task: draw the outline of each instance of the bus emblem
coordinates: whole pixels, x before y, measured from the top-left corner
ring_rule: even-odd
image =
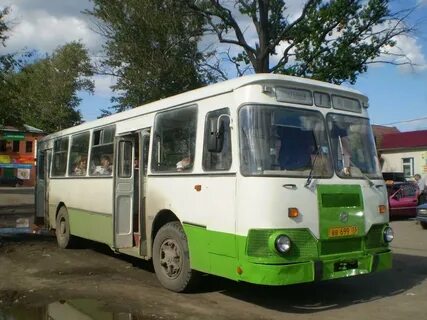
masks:
[[[349,214],[346,212],[341,212],[339,217],[340,221],[344,223],[348,222]]]

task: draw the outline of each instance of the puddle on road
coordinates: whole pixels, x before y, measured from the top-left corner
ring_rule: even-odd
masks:
[[[151,319],[155,319],[155,317],[149,316],[142,316],[141,314],[122,312],[109,311],[106,307],[108,304],[97,300],[85,299],[75,299],[73,300],[63,300],[43,306],[39,306],[29,307],[21,305],[8,309],[0,310],[0,320],[82,320],[128,320]]]

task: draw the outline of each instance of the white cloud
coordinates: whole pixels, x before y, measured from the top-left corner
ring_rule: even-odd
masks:
[[[94,95],[102,97],[110,98],[113,94],[111,89],[109,88],[116,83],[116,78],[109,76],[97,75],[93,77],[95,84],[95,90]]]
[[[277,47],[276,50],[276,55],[271,55],[270,58],[270,64],[271,66],[276,65],[283,56],[283,55],[285,51],[290,45],[290,43],[286,41],[281,41]],[[292,55],[290,56],[289,57],[289,62],[287,63],[292,64],[296,62],[295,57]],[[294,54],[295,50],[295,48],[291,48],[288,53],[288,55],[291,54]]]
[[[427,5],[427,0],[418,0],[417,3],[417,4],[422,5]]]
[[[403,54],[406,56],[395,59],[395,63],[402,63],[409,62],[413,65],[401,65],[398,67],[400,71],[405,72],[419,72],[427,70],[427,64],[426,59],[422,51],[422,46],[416,41],[418,40],[407,36],[399,36],[395,39],[397,44],[392,48],[389,49],[391,53],[398,54]]]
[[[90,52],[96,52],[100,50],[102,42],[100,36],[91,30],[89,22],[86,16],[82,15],[81,12],[85,7],[89,8],[90,4],[87,0],[69,1],[54,1],[50,0],[46,1],[36,0],[16,0],[12,3],[8,0],[0,0],[0,7],[10,7],[11,11],[8,17],[11,28],[5,50],[8,52],[16,52],[24,49],[35,49],[43,52],[50,53],[59,46],[71,41],[81,41],[88,48]]]
[[[395,42],[395,46],[387,46],[383,48],[384,53],[375,60],[391,62],[398,64],[398,68],[402,73],[415,72],[421,72],[427,70],[427,62],[419,39],[414,36],[403,34],[392,38]],[[382,30],[394,28],[397,26],[396,30],[404,29],[405,25],[401,22],[391,20],[383,24],[374,28],[374,33]]]
[[[7,18],[10,27],[9,38],[6,42],[6,48],[2,48],[2,52],[10,53],[35,49],[42,53],[50,54],[54,50],[60,46],[72,41],[81,41],[88,49],[93,62],[98,62],[103,40],[98,34],[92,31],[92,25],[88,16],[82,14],[83,10],[92,8],[92,3],[88,0],[68,0],[64,1],[52,0],[0,0],[0,8],[9,7],[11,10]],[[108,107],[110,98],[113,96],[110,86],[116,82],[114,78],[107,76],[94,76],[95,88],[94,95],[89,95],[83,91],[79,93],[83,99],[81,106],[84,119],[95,119],[99,112],[98,107]]]

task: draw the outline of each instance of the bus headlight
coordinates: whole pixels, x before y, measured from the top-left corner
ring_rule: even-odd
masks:
[[[278,235],[275,241],[275,247],[277,251],[281,253],[285,253],[289,251],[291,248],[291,241],[289,237],[285,235]]]
[[[386,227],[383,232],[383,238],[386,243],[390,243],[394,238],[394,233],[392,228],[390,227]]]

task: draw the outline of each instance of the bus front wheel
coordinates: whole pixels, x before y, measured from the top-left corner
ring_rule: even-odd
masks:
[[[153,248],[153,264],[157,278],[164,287],[175,292],[180,292],[187,291],[194,287],[197,281],[198,275],[197,271],[191,269],[189,255],[188,245],[186,236],[180,223],[175,221],[176,222],[170,222],[161,227],[154,239]]]
[[[73,244],[73,240],[74,240],[70,233],[70,229],[69,218],[67,209],[63,206],[62,206],[59,211],[57,216],[56,223],[56,230],[55,230],[57,242],[58,246],[63,249],[70,248],[71,248]]]

